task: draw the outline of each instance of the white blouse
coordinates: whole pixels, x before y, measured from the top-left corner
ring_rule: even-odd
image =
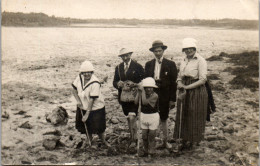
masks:
[[[101,87],[99,81],[95,75],[92,75],[92,76],[88,83],[84,86],[83,85],[83,79],[78,76],[77,77],[73,83],[73,84],[77,89],[78,95],[83,105],[83,109],[86,110],[87,110],[90,99],[90,98],[94,98],[95,99],[93,103],[92,110],[90,111],[94,111],[103,108],[105,105],[104,98],[102,94],[101,93]]]
[[[207,79],[207,63],[205,59],[198,54],[196,53],[193,57],[192,59],[188,59],[186,56],[181,63],[180,68],[180,69],[177,80],[178,81],[183,80],[181,79],[185,76],[193,77],[192,78],[201,80],[206,81]]]

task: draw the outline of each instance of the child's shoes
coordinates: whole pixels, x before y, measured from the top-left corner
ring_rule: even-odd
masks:
[[[129,146],[129,148],[135,148],[137,145],[135,141],[132,141]]]

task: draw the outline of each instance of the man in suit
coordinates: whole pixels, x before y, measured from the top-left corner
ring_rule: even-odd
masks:
[[[119,102],[121,105],[125,116],[127,116],[128,124],[130,132],[131,142],[129,146],[129,147],[133,147],[136,146],[136,134],[137,130],[136,123],[136,118],[138,110],[138,105],[135,105],[134,102],[124,102],[120,101],[120,98],[123,86],[125,81],[129,80],[137,84],[144,78],[144,70],[142,66],[138,63],[132,60],[131,56],[133,52],[128,51],[126,48],[122,48],[120,51],[118,56],[121,57],[123,62],[118,65],[115,69],[115,73],[113,82],[113,86],[117,89],[118,89],[118,98]]]
[[[153,77],[156,81],[157,86],[159,87],[156,92],[158,94],[159,98],[159,112],[163,134],[163,144],[159,146],[162,148],[171,148],[171,146],[168,142],[168,126],[167,121],[169,113],[169,110],[175,108],[176,98],[177,83],[176,85],[177,73],[178,73],[177,68],[175,62],[174,62],[163,57],[164,52],[167,48],[167,46],[163,44],[163,42],[159,40],[153,41],[152,48],[148,49],[155,55],[155,59],[148,61],[145,65],[145,77]]]

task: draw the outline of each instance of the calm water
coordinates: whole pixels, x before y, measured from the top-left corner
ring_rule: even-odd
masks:
[[[184,37],[193,37],[198,40],[198,49],[201,55],[205,57],[218,54],[223,51],[230,53],[248,50],[258,50],[258,31],[246,30],[239,30],[227,29],[182,27],[170,28],[165,27],[149,28],[57,28],[53,27],[49,28],[32,28],[2,27],[2,60],[13,60],[17,62],[35,60],[58,57],[69,56],[86,56],[90,55],[101,56],[116,56],[120,48],[126,47],[134,51],[134,56],[145,55],[150,55],[149,49],[154,40],[159,39],[163,41],[168,47],[166,54],[173,57],[176,56],[181,55],[181,42]]]

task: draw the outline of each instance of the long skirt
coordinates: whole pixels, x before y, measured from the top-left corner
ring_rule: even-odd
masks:
[[[86,122],[85,123],[87,127],[88,133],[91,134],[100,134],[104,132],[106,128],[106,118],[105,107],[102,108],[97,110],[91,111],[90,110],[89,116]],[[86,132],[84,124],[82,121],[82,115],[80,110],[77,106],[76,117],[76,128],[81,134],[85,134]],[[83,116],[86,112],[87,111],[83,110]]]
[[[175,127],[174,132],[174,138],[179,138],[180,134],[180,138],[184,141],[194,142],[199,143],[204,137],[205,128],[207,112],[208,98],[207,90],[206,89],[205,85],[202,85],[194,89],[186,90],[186,97],[182,100],[177,99],[177,110]],[[196,80],[195,80],[190,77],[184,77],[183,82],[186,86],[192,83],[198,81]],[[182,115],[180,116],[181,110],[182,107]],[[181,122],[181,129],[180,128],[180,122]],[[181,116],[181,121],[179,120]]]

